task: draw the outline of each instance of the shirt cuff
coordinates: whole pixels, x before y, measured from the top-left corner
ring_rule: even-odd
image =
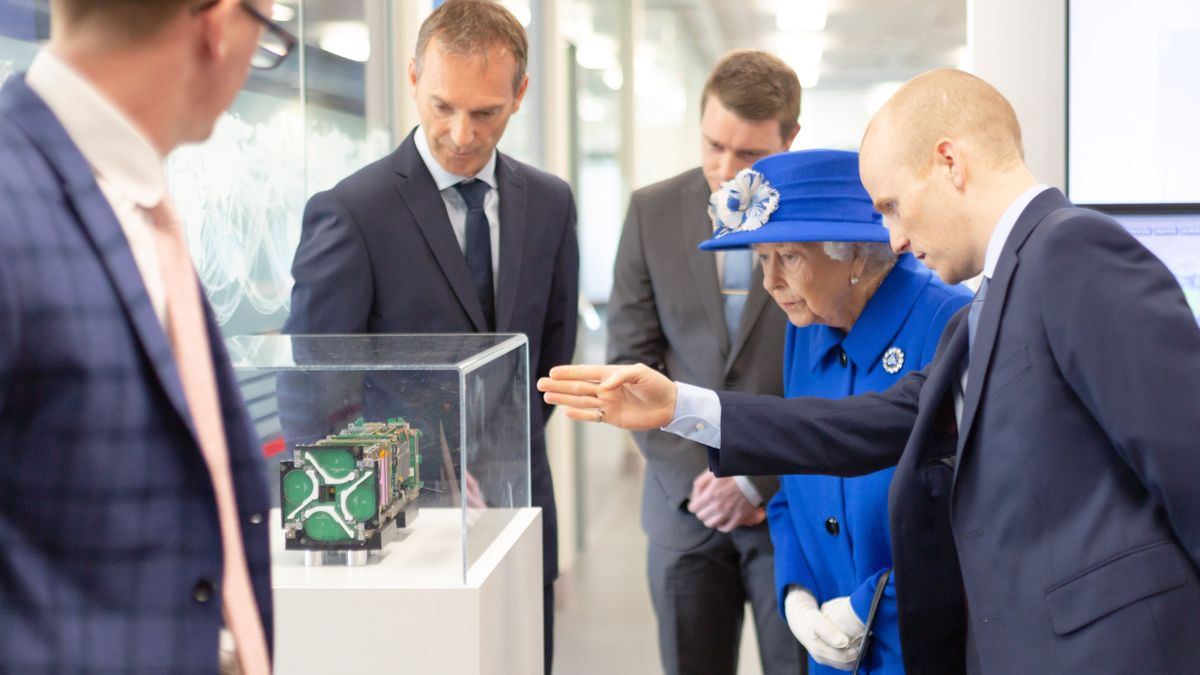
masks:
[[[748,477],[744,476],[735,476],[734,480],[748,501],[755,507],[762,505],[763,501],[762,495]]]
[[[721,433],[720,429],[721,407],[719,398],[714,391],[682,383],[677,383],[677,398],[673,421],[660,429],[713,448],[720,448]]]

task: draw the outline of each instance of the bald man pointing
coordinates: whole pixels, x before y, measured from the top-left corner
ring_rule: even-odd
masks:
[[[672,382],[644,366],[562,368],[538,384],[549,402],[571,406],[569,416],[637,429],[661,427],[709,445],[709,463],[716,475],[807,473],[861,475],[897,464],[889,504],[902,651],[909,673],[1200,673],[1200,507],[1199,472],[1200,331],[1172,274],[1111,218],[1075,207],[1058,191],[1039,184],[1024,164],[1019,124],[1008,102],[991,85],[960,71],[939,69],[909,81],[872,120],[861,148],[861,179],[885,218],[896,252],[912,252],[950,284],[983,273],[975,302],[950,320],[932,365],[908,376],[884,393],[839,399],[787,399],[703,390]]]

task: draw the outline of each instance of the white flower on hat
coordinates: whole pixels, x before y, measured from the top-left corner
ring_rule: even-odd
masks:
[[[708,208],[708,214],[713,223],[714,238],[719,238],[732,232],[757,230],[766,223],[779,204],[779,194],[760,172],[748,168],[740,171],[732,180],[725,182],[719,190],[711,195]]]

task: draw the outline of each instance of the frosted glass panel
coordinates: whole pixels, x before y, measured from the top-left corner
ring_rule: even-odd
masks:
[[[283,0],[274,4],[273,19],[301,39],[297,50],[277,70],[253,71],[231,109],[221,117],[207,143],[178,149],[166,166],[170,188],[187,228],[188,241],[198,271],[222,328],[227,335],[278,331],[288,313],[292,283],[290,267],[299,238],[303,208],[308,198],[391,150],[394,141],[390,130],[393,68],[390,56],[392,3],[387,0]],[[28,67],[50,28],[48,0],[0,0],[0,82]]]

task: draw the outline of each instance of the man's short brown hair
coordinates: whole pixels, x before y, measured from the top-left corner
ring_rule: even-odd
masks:
[[[518,90],[526,72],[528,53],[528,42],[525,30],[513,14],[500,4],[491,0],[447,0],[424,21],[419,30],[414,58],[415,72],[420,76],[425,53],[432,38],[437,38],[439,48],[445,52],[461,56],[465,55],[486,54],[487,49],[499,47],[511,53],[515,60],[514,93]]]
[[[778,120],[781,136],[786,139],[798,125],[801,100],[801,86],[795,71],[778,57],[763,51],[745,49],[731,52],[720,60],[710,75],[704,87],[701,103],[701,113],[711,95],[724,107],[741,118],[751,121]]]
[[[52,21],[67,27],[76,26],[86,21],[99,21],[114,39],[139,40],[147,37],[165,25],[170,19],[196,3],[196,0],[52,0]]]

